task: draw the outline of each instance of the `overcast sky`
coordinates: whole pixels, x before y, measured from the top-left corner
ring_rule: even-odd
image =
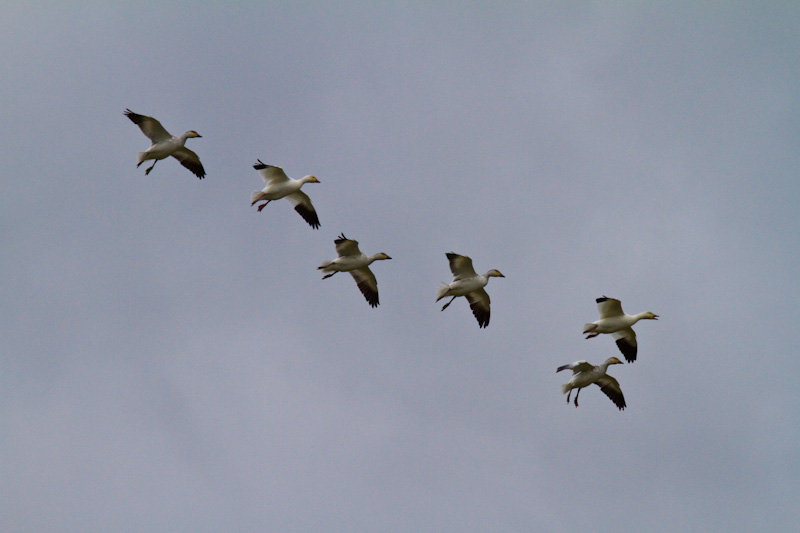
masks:
[[[260,2],[110,3],[18,2],[4,7],[0,27],[0,161],[0,529],[4,531],[782,531],[800,523],[800,405],[797,319],[800,311],[800,149],[800,10],[794,2],[483,2]],[[629,406],[620,412],[596,386],[582,391],[579,408],[566,404],[556,367],[579,359],[597,363],[619,353],[609,335],[584,341],[582,325],[598,318],[595,297],[620,297],[626,312],[654,311],[662,318],[638,323],[639,356],[636,363],[612,366]],[[507,277],[490,279],[490,327],[481,330],[462,297],[442,313],[434,295],[441,281],[451,281],[445,252],[470,255],[478,272],[498,268]],[[175,136],[193,128],[203,136],[188,141],[208,172],[201,182],[173,159],[160,162],[148,177],[135,159],[150,143],[122,111],[154,116]],[[313,173],[322,183],[306,185],[322,225],[315,232],[282,200],[257,213],[248,196],[264,184],[252,165],[258,160],[283,167],[294,178]],[[333,239],[343,231],[367,253],[386,252],[394,259],[374,264],[382,305],[372,310],[347,274],[322,281],[316,265],[335,256]]]

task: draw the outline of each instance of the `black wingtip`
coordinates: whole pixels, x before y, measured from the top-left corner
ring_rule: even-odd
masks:
[[[601,303],[610,299],[612,299],[604,295],[601,297],[596,299],[596,303]]]
[[[617,339],[616,343],[620,351],[628,363],[635,362],[637,357],[638,347],[636,346],[632,346],[625,341],[625,339]]]
[[[260,159],[257,159],[257,163],[253,165],[253,168],[257,170],[260,170],[265,168],[269,166],[261,161]]]
[[[128,108],[125,109],[124,115],[128,118],[133,122],[138,125],[141,123],[144,117],[143,116],[132,111]]]

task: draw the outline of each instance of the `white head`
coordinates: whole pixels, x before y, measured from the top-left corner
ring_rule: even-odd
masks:
[[[185,133],[186,138],[198,138],[202,137],[201,135],[194,130],[190,130]]]
[[[486,274],[487,277],[505,277],[499,270],[493,269],[489,271]]]
[[[648,319],[657,320],[659,316],[660,315],[657,315],[652,312],[648,311],[647,313],[646,311],[643,317],[644,319]]]
[[[315,176],[311,175],[307,175],[302,178],[302,181],[306,183],[320,183],[320,182]]]
[[[618,364],[624,364],[623,362],[616,357],[610,357],[610,358],[606,360],[605,364],[607,365]]]
[[[377,260],[385,260],[392,259],[388,254],[381,252],[377,254],[376,253],[375,258]]]

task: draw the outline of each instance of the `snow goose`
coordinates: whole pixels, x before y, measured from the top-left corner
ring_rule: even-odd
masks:
[[[625,400],[619,384],[616,379],[606,373],[608,366],[615,364],[623,364],[617,357],[611,357],[602,364],[595,366],[585,361],[580,361],[562,366],[557,369],[557,372],[567,369],[572,370],[573,375],[567,384],[562,385],[562,393],[567,394],[567,403],[569,403],[570,394],[572,389],[578,389],[574,402],[575,406],[578,407],[578,397],[581,389],[594,383],[600,387],[602,392],[606,394],[619,409],[623,410],[626,406]]]
[[[266,185],[262,191],[254,191],[251,195],[251,206],[262,200],[267,201],[258,207],[259,213],[270,201],[285,198],[293,204],[295,209],[312,228],[317,229],[321,226],[318,217],[309,197],[299,189],[306,183],[320,183],[316,176],[308,175],[298,179],[289,178],[280,167],[265,164],[259,159],[253,168],[259,171]]]
[[[488,327],[490,319],[490,297],[484,289],[490,277],[505,277],[499,270],[492,269],[482,276],[475,273],[471,258],[450,252],[446,254],[449,261],[450,268],[454,276],[454,281],[449,285],[445,283],[438,289],[436,302],[448,296],[453,296],[442,308],[443,312],[457,296],[466,296],[473,313],[477,320],[480,328]]]
[[[620,351],[628,362],[635,362],[637,355],[637,347],[636,334],[631,327],[641,319],[647,319],[658,320],[658,315],[648,311],[633,315],[625,314],[622,309],[620,300],[603,296],[596,299],[600,316],[600,320],[584,325],[583,333],[587,335],[586,339],[592,338],[602,333],[608,333],[612,334]]]
[[[144,172],[147,176],[159,160],[172,156],[201,180],[205,175],[205,171],[196,153],[184,146],[187,138],[198,138],[203,137],[194,130],[189,130],[179,137],[172,136],[155,118],[138,114],[128,109],[123,113],[141,129],[142,133],[151,140],[152,144],[146,151],[138,153],[138,160],[137,169],[144,161],[153,159],[154,163]]]
[[[335,260],[323,262],[317,269],[327,273],[322,279],[326,279],[339,272],[350,272],[368,303],[373,307],[377,307],[379,303],[377,280],[368,266],[376,260],[387,260],[392,258],[383,252],[367,256],[358,249],[358,241],[347,239],[343,233],[334,241],[338,256]]]

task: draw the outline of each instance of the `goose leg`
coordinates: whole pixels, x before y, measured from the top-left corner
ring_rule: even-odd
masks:
[[[591,334],[587,335],[586,339],[589,339],[595,337],[599,335],[599,333],[589,333]]]
[[[569,404],[571,392],[572,389],[571,388],[568,392],[567,400],[566,400],[568,404]]]
[[[153,169],[156,164],[158,160],[155,160],[153,164],[145,171],[145,175],[148,175],[152,169]]]
[[[268,203],[270,203],[271,200],[267,200],[266,203],[262,204],[263,205],[258,206],[257,211],[260,212],[261,212]]]
[[[452,302],[456,297],[457,296],[453,296],[453,298],[442,307],[442,311],[444,311]]]
[[[576,397],[574,401],[576,408],[578,407],[578,400],[579,394],[581,389],[579,387],[577,394],[576,392]]]
[[[328,278],[332,276],[337,273],[337,270],[326,275],[322,278],[323,280]]]

